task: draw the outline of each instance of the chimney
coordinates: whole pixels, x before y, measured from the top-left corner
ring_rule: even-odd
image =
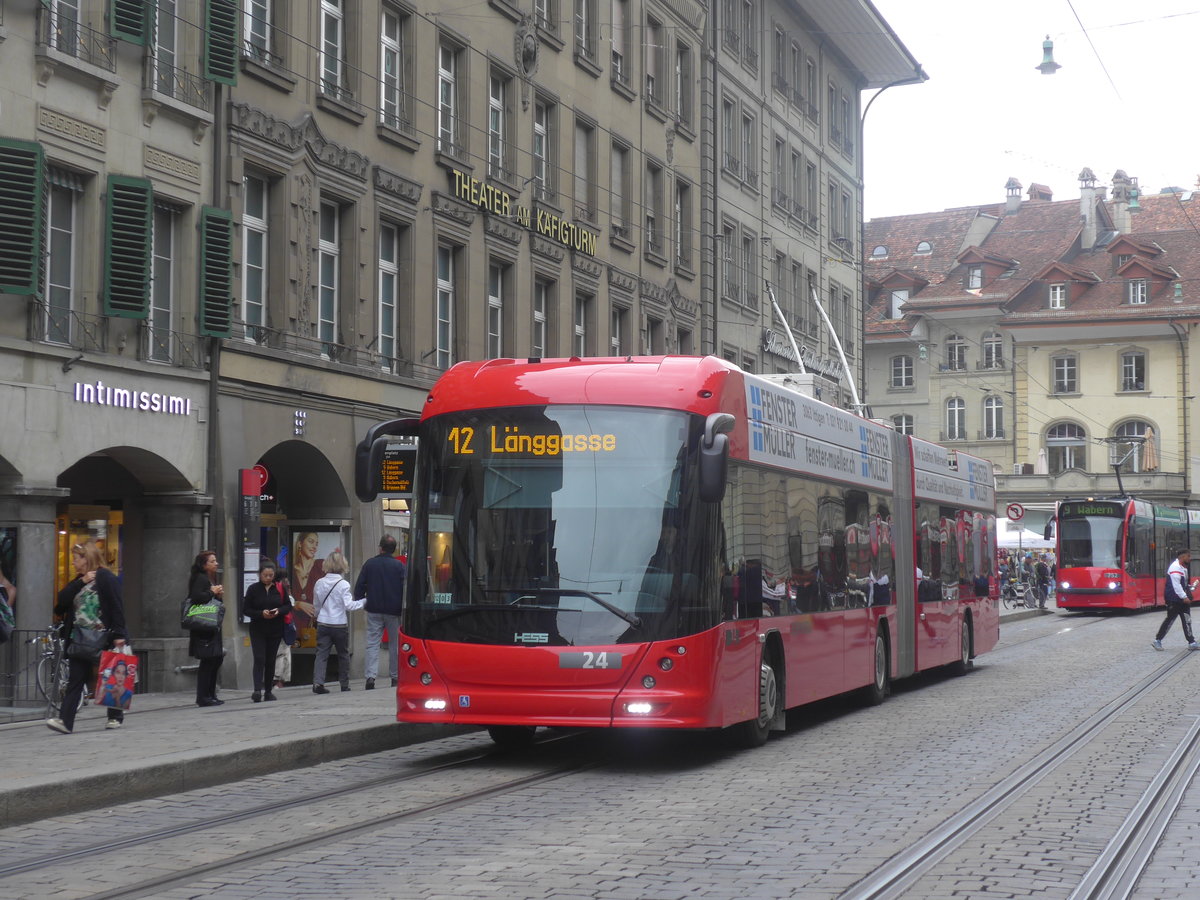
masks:
[[[1128,234],[1131,229],[1131,218],[1129,210],[1129,204],[1132,181],[1123,170],[1118,169],[1114,174],[1112,182],[1113,188],[1113,217],[1114,227],[1119,234]]]
[[[1081,249],[1085,251],[1091,250],[1095,247],[1097,234],[1096,203],[1097,203],[1096,176],[1090,168],[1084,167],[1079,174],[1080,192],[1080,215],[1082,224],[1081,237]]]
[[[1010,177],[1005,186],[1006,193],[1005,208],[1005,213],[1008,214],[1016,213],[1019,209],[1021,202],[1021,197],[1022,187],[1021,183],[1014,178]]]

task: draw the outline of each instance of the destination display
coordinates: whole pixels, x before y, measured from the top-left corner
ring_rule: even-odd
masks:
[[[618,448],[618,437],[612,433],[581,433],[563,434],[555,429],[555,423],[548,421],[544,423],[526,423],[502,426],[490,425],[478,428],[474,426],[457,426],[450,429],[446,437],[449,453],[453,456],[553,457],[574,453],[614,453]]]
[[[1124,517],[1124,504],[1112,502],[1094,501],[1069,501],[1060,503],[1059,510],[1060,516],[1068,517],[1073,516],[1093,516]]]

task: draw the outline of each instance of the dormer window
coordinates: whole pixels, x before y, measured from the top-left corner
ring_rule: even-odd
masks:
[[[932,245],[927,241],[920,241],[916,247],[915,253],[920,254],[930,254],[932,251]]]
[[[982,288],[983,276],[983,267],[979,265],[968,266],[965,282],[965,285],[968,290],[977,290]]]
[[[1115,258],[1115,265],[1116,269],[1119,269],[1133,258],[1132,254],[1117,254]]]
[[[1132,279],[1127,282],[1127,298],[1130,305],[1145,305],[1148,301],[1148,283],[1146,279]]]
[[[1055,283],[1049,285],[1049,308],[1054,309],[1065,309],[1067,305],[1067,285],[1064,283]]]
[[[902,306],[909,300],[909,291],[906,289],[891,290],[890,297],[890,306],[889,311],[891,319],[895,320],[903,317]]]
[[[888,248],[884,245],[878,245],[872,250],[872,258],[883,258],[888,256]]]

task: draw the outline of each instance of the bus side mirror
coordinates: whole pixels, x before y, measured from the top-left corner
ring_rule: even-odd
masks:
[[[1045,527],[1043,536],[1045,540],[1049,541],[1054,539],[1055,525],[1055,518],[1051,517],[1047,522]]]
[[[728,455],[728,433],[734,427],[735,419],[733,415],[728,413],[712,413],[706,419],[703,438],[701,442],[699,461],[699,491],[700,499],[705,502],[720,502],[723,498],[727,481]]]
[[[362,503],[373,501],[379,492],[380,484],[380,474],[384,451],[390,437],[417,435],[418,418],[405,418],[387,421],[371,427],[361,442],[356,446],[355,457],[355,494]]]

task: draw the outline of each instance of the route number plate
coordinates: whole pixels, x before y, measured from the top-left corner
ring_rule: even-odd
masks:
[[[622,659],[619,653],[583,651],[584,652],[564,652],[559,655],[559,668],[600,669],[620,669]]]

